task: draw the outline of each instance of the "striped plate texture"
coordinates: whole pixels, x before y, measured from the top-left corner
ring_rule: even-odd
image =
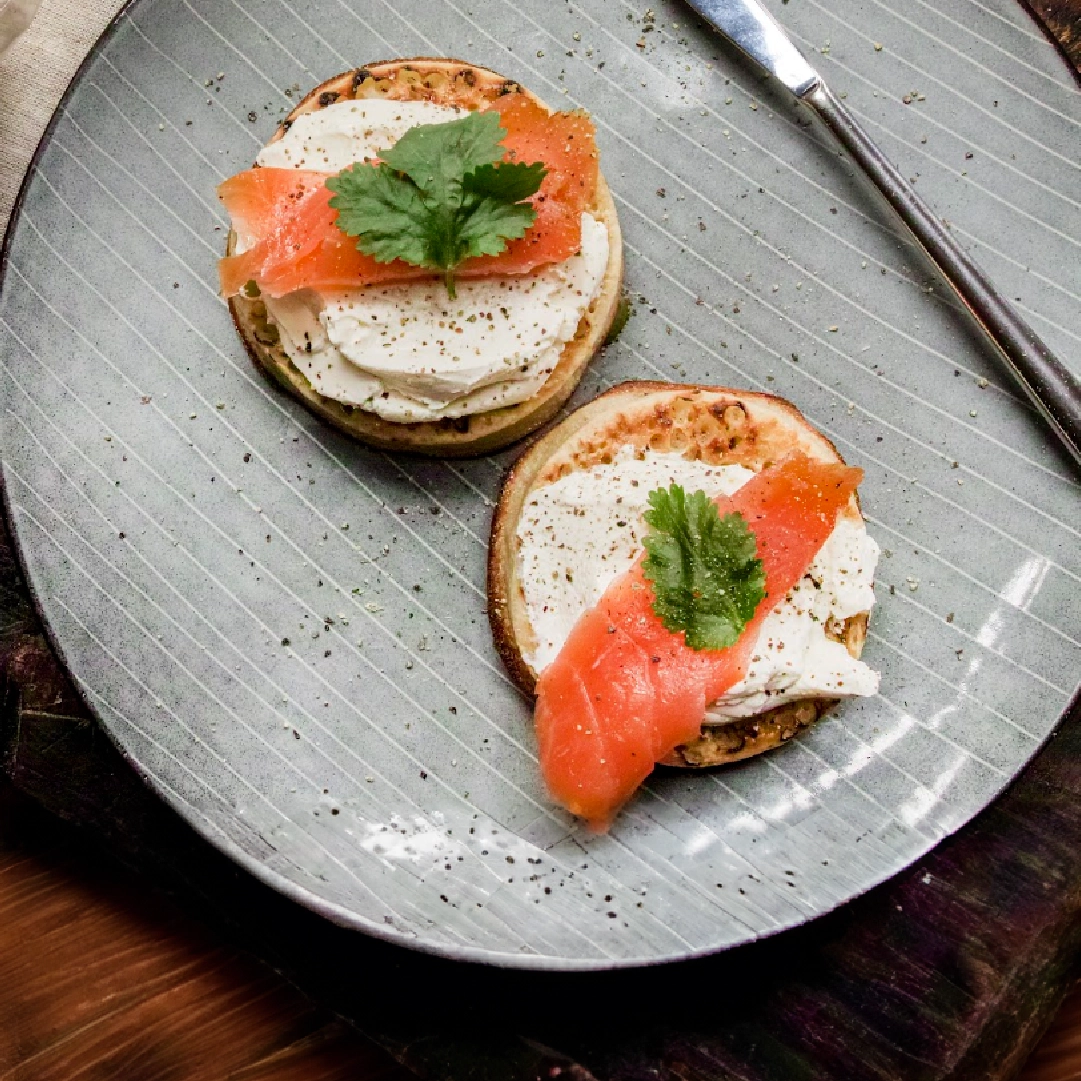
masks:
[[[19,548],[54,640],[95,714],[152,786],[196,828],[262,879],[343,924],[438,954],[510,965],[586,969],[655,962],[718,950],[806,922],[904,868],[989,803],[1052,732],[1081,672],[1081,521],[1078,479],[943,289],[825,137],[673,1],[596,0],[136,0],[99,45],[60,109],[31,174],[10,238],[0,301],[4,481]],[[539,780],[528,706],[502,672],[485,620],[485,540],[503,469],[515,453],[461,463],[404,459],[355,446],[272,389],[248,361],[215,286],[224,225],[214,185],[247,165],[299,94],[335,72],[378,58],[434,54],[464,57],[518,79],[557,105],[589,108],[622,220],[635,318],[584,379],[576,403],[623,379],[644,377],[758,388],[788,396],[867,474],[862,494],[871,530],[885,550],[866,658],[883,673],[881,695],[845,707],[778,752],[719,773],[655,776],[606,837],[589,836],[547,800]],[[1078,354],[1081,286],[1077,92],[1059,58],[1012,0],[775,0],[774,10],[834,88],[1063,358]]]

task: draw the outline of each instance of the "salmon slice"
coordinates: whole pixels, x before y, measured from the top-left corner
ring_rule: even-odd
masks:
[[[255,281],[261,290],[274,298],[304,287],[327,291],[384,283],[431,279],[440,274],[396,260],[383,264],[357,250],[356,241],[336,228],[337,212],[328,205],[333,194],[324,186],[329,174],[312,171],[255,167],[229,178],[217,190],[237,232],[251,241],[246,251],[220,260],[221,289],[225,298],[239,293],[249,281]],[[599,174],[593,124],[585,114],[574,112],[550,113],[521,95],[508,95],[492,103],[508,133],[503,143],[507,160],[545,163],[548,173],[531,201],[537,213],[534,223],[522,238],[509,242],[503,254],[466,260],[455,273],[462,278],[526,274],[542,265],[563,261],[578,251],[581,243],[581,213],[593,203]]]
[[[742,678],[766,616],[800,579],[834,528],[838,516],[862,478],[861,470],[834,463],[820,463],[798,453],[760,472],[732,495],[715,499],[720,515],[739,512],[755,535],[766,578],[766,594],[738,641],[723,651],[696,651],[686,646],[683,634],[668,631],[653,611],[654,590],[642,570],[642,558],[608,587],[598,604],[579,619],[557,657],[538,678],[535,718],[543,776],[555,800],[602,832],[663,756],[699,735],[706,708]]]

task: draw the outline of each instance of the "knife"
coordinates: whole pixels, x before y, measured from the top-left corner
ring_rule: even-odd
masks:
[[[1000,352],[1008,370],[1073,457],[1076,464],[1081,467],[1081,384],[1063,365],[962,248],[807,61],[773,17],[757,0],[687,0],[690,6],[753,61],[776,78],[798,99],[814,111],[877,187]]]

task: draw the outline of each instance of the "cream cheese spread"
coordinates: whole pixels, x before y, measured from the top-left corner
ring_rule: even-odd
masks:
[[[675,483],[713,496],[733,493],[754,474],[740,466],[712,466],[674,454],[649,452],[640,460],[628,446],[610,464],[577,471],[534,491],[524,508],[517,528],[519,578],[525,595],[526,612],[536,638],[535,647],[522,653],[527,663],[538,673],[554,660],[578,618],[597,603],[611,581],[630,568],[641,553],[649,491]],[[763,621],[746,676],[707,711],[707,721],[714,723],[755,715],[793,698],[871,695],[878,689],[878,675],[825,633],[850,616],[870,609],[874,603],[873,580],[879,549],[862,522],[841,519],[801,580]]]
[[[535,396],[553,371],[586,310],[599,293],[609,255],[607,228],[589,214],[582,214],[582,249],[568,260],[522,276],[459,280],[453,302],[439,281],[377,285],[327,295],[307,288],[276,299],[264,297],[269,319],[277,326],[285,351],[318,393],[401,423],[462,416],[515,404]],[[257,161],[263,166],[336,172],[356,162],[370,160],[417,124],[446,122],[461,115],[460,110],[427,102],[400,102],[378,99],[340,102],[298,117],[281,139],[260,151]]]

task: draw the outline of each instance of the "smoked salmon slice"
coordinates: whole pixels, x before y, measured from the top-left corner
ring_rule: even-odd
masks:
[[[217,190],[237,230],[248,242],[245,251],[220,260],[221,290],[225,298],[237,294],[252,280],[269,296],[277,297],[304,287],[325,291],[438,277],[438,273],[397,260],[383,264],[357,250],[355,239],[345,235],[336,225],[337,211],[329,207],[332,194],[325,185],[328,174],[313,171],[256,167],[230,177]],[[455,273],[462,278],[526,274],[544,264],[561,262],[577,252],[581,243],[581,213],[593,203],[599,174],[593,123],[581,112],[549,112],[519,93],[499,98],[490,106],[501,114],[507,160],[544,163],[548,171],[532,201],[537,217],[523,238],[509,242],[503,254],[466,260]]]
[[[706,708],[743,677],[763,619],[798,582],[831,533],[839,515],[862,478],[862,470],[835,463],[821,463],[799,453],[759,472],[733,495],[715,499],[720,514],[741,513],[755,536],[766,579],[766,594],[739,639],[726,650],[696,651],[686,645],[683,634],[668,631],[653,611],[654,589],[642,572],[642,560],[610,584],[597,605],[580,618],[555,659],[538,678],[535,718],[543,776],[555,800],[602,832],[663,756],[699,735]]]

